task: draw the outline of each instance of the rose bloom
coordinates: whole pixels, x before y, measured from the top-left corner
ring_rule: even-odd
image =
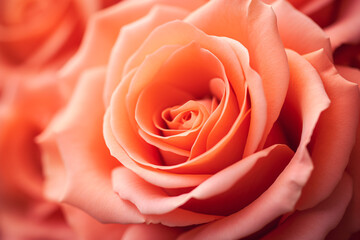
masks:
[[[35,138],[45,127],[53,115],[62,104],[60,95],[55,83],[56,73],[77,49],[85,29],[88,17],[98,9],[109,5],[112,1],[52,1],[48,0],[18,1],[0,1],[0,166],[0,239],[72,239],[74,234],[67,224],[58,205],[43,199],[43,178],[39,147],[35,142]]]
[[[359,70],[346,67],[335,68],[332,58],[333,53],[329,39],[322,29],[309,18],[284,1],[276,1],[269,6],[257,0],[239,1],[234,0],[188,1],[143,0],[139,1],[125,1],[96,14],[91,20],[80,49],[61,71],[59,84],[66,107],[59,112],[38,139],[41,146],[47,198],[74,206],[65,214],[76,230],[85,235],[90,229],[73,210],[81,210],[103,223],[120,223],[112,225],[124,239],[242,239],[347,239],[360,229],[359,166],[360,133],[358,129],[360,104],[359,87],[356,82],[360,76]],[[112,231],[103,231],[99,236],[111,238]]]

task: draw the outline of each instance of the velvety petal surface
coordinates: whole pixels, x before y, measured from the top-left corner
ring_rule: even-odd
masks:
[[[327,199],[314,207],[310,209],[302,211],[298,211],[289,216],[284,223],[278,225],[275,230],[263,238],[264,240],[269,239],[292,239],[296,240],[311,239],[324,239],[329,231],[335,227],[340,221],[351,198],[352,190],[352,182],[350,177],[346,174],[345,174],[334,191]]]
[[[96,13],[89,21],[85,35],[79,50],[75,56],[66,64],[61,73],[62,81],[61,85],[63,92],[66,98],[73,91],[76,81],[83,70],[87,68],[106,65],[109,59],[111,51],[115,43],[119,33],[122,27],[135,21],[146,15],[155,5],[160,4],[172,5],[189,10],[193,10],[202,4],[204,0],[188,1],[173,1],[170,3],[167,1],[146,0],[144,1],[124,1],[112,7]],[[101,49],[97,47],[101,45]]]
[[[313,66],[317,71],[322,80],[326,92],[330,99],[331,103],[328,109],[322,113],[309,146],[314,164],[314,170],[308,184],[304,189],[298,208],[306,208],[311,207],[319,202],[324,200],[334,189],[342,177],[344,171],[348,163],[351,151],[355,142],[356,134],[356,130],[358,126],[360,105],[360,98],[358,86],[347,81],[338,74],[335,68],[322,50],[304,56]]]
[[[60,171],[65,170],[65,173],[54,174],[58,177],[58,180],[53,182],[52,187],[58,187],[53,184],[60,183],[59,189],[63,189],[61,200],[78,207],[103,222],[118,222],[122,223],[137,222],[142,222],[143,218],[134,207],[120,200],[111,189],[110,170],[118,163],[109,154],[103,141],[102,134],[102,122],[104,113],[103,104],[97,104],[102,95],[105,73],[104,69],[95,69],[88,72],[84,73],[69,105],[56,117],[54,121],[46,131],[49,134],[39,141],[46,143],[53,140],[56,142],[56,153],[53,154],[54,148],[44,149],[50,156],[54,154],[57,157],[61,157],[63,167],[59,168],[52,166],[52,171]],[[48,164],[62,164],[58,159],[50,161]],[[59,176],[66,176],[61,182]]]
[[[326,55],[330,58],[332,57],[332,52],[330,44],[329,38],[321,28],[314,22],[310,18],[293,8],[290,4],[283,0],[280,0],[275,2],[272,6],[276,15],[279,32],[280,35],[285,47],[293,50],[301,54],[306,54],[323,48]]]

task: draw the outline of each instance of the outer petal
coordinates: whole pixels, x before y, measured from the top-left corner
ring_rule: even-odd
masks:
[[[344,217],[338,227],[333,230],[329,235],[327,239],[335,240],[341,238],[345,238],[356,232],[360,230],[360,220],[359,216],[360,208],[360,153],[360,127],[358,127],[357,132],[356,143],[354,147],[350,157],[350,161],[347,167],[347,171],[353,179],[353,195]],[[360,72],[358,69],[354,69],[347,67],[338,67],[337,68],[340,74],[348,79],[348,80],[358,84],[360,83]],[[359,233],[352,238],[354,240],[359,238]],[[358,86],[360,91],[359,84]]]
[[[312,169],[309,157],[305,155],[300,158],[299,153],[292,161],[282,174],[278,178],[272,186],[268,189],[258,198],[256,200],[240,211],[217,221],[195,228],[181,236],[180,239],[238,239],[249,235],[260,230],[272,221],[283,214],[292,211],[301,193],[301,189],[307,180]]]
[[[135,204],[143,214],[162,214],[174,210],[183,205],[192,198],[204,200],[217,196],[230,190],[230,194],[229,198],[238,198],[238,207],[241,208],[247,204],[241,204],[244,198],[250,198],[249,203],[260,194],[250,190],[247,186],[249,178],[255,178],[260,175],[268,182],[265,186],[254,179],[251,187],[265,190],[283,169],[292,157],[292,151],[282,145],[278,146],[274,146],[252,155],[234,164],[212,176],[188,193],[176,196],[170,196],[161,189],[143,180],[126,168],[119,168],[113,171],[113,182],[114,188],[121,198],[128,200]],[[226,204],[223,198],[215,202],[218,204]],[[239,195],[230,196],[232,191],[239,192]],[[269,174],[269,168],[261,167],[272,165],[271,174]],[[222,207],[212,207],[220,209]],[[198,211],[200,209],[192,209]]]
[[[354,145],[359,118],[360,102],[360,98],[358,86],[347,81],[338,74],[335,68],[322,50],[304,56],[315,67],[321,77],[326,91],[331,101],[330,107],[322,113],[313,136],[309,147],[315,168],[309,182],[305,188],[298,206],[300,209],[311,207],[326,198],[333,190],[342,177],[344,171],[348,163],[350,154]]]
[[[98,101],[102,96],[105,73],[104,69],[96,69],[83,75],[83,78],[78,85],[73,97],[67,108],[58,116],[46,131],[44,136],[41,142],[45,142],[45,152],[48,151],[48,157],[52,157],[52,149],[46,149],[46,143],[50,142],[55,140],[57,149],[56,157],[60,157],[66,172],[57,176],[67,176],[62,182],[63,188],[63,196],[61,196],[61,200],[76,206],[84,210],[98,219],[105,222],[119,222],[123,223],[136,222],[144,222],[143,218],[134,207],[118,199],[115,193],[111,190],[110,169],[119,163],[110,157],[102,138],[102,120],[104,113],[103,104]],[[57,170],[55,166],[52,169],[57,171],[62,169]],[[62,189],[61,185],[56,187]]]
[[[296,51],[301,54],[306,54],[323,48],[326,54],[330,59],[332,56],[332,52],[328,36],[324,33],[320,27],[309,18],[305,15],[299,12],[290,5],[290,4],[283,0],[279,0],[272,5],[277,17],[277,21],[280,35],[285,47]]]
[[[309,239],[324,239],[329,231],[335,227],[340,221],[351,198],[352,188],[351,178],[346,174],[345,174],[333,193],[327,199],[316,206],[307,210],[295,212],[273,231],[263,239],[276,239],[283,240],[292,239],[296,240]]]
[[[95,219],[88,215],[88,214],[77,208],[64,204],[62,207],[67,221],[73,231],[75,232],[77,239],[86,240],[99,240],[97,239],[108,240],[121,239],[124,233],[131,225],[115,224],[104,224],[99,222]]]

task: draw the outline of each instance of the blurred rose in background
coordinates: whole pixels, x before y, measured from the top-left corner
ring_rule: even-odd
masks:
[[[0,239],[73,239],[73,232],[68,226],[58,205],[43,199],[43,176],[39,148],[35,142],[35,138],[47,124],[52,115],[63,103],[56,87],[56,73],[74,53],[79,46],[89,18],[93,13],[116,2],[107,0],[102,1],[92,0],[66,0],[62,1],[42,0],[6,0],[0,2],[0,166]]]

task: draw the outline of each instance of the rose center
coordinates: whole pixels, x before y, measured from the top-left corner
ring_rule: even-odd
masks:
[[[162,130],[163,135],[168,135],[165,130],[189,130],[197,127],[202,122],[207,119],[211,112],[212,101],[209,99],[202,100],[191,100],[182,105],[173,106],[166,109],[162,112],[162,119],[164,123],[164,127]]]

